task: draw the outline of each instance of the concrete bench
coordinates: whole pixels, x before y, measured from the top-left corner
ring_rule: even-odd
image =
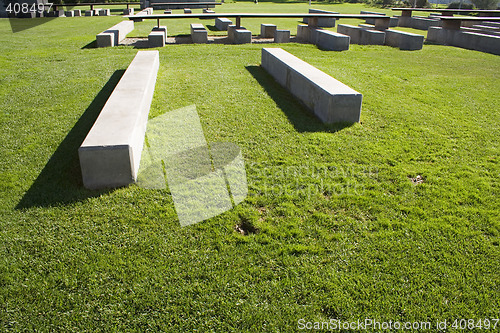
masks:
[[[99,16],[110,16],[110,9],[100,9],[99,12]]]
[[[127,34],[134,30],[134,22],[130,20],[126,20],[128,21],[123,21],[117,24],[109,29],[102,32],[96,36],[96,41],[97,47],[112,47],[118,45],[120,41],[121,41],[125,38]]]
[[[428,30],[430,26],[439,26],[442,22],[438,19],[433,19],[422,17],[412,17],[410,25],[411,25],[411,28],[421,30]]]
[[[208,41],[208,33],[204,26],[198,23],[194,23],[190,25],[191,38],[192,38],[193,43],[207,43]]]
[[[378,12],[366,11],[360,11],[360,14],[369,15],[375,15],[386,16],[386,14]],[[390,18],[389,27],[394,27],[398,26],[398,17],[392,17]],[[375,19],[371,18],[372,19],[366,19],[365,22],[367,24],[375,25]]]
[[[251,31],[248,30],[243,28],[236,28],[238,29],[234,29],[233,38],[233,43],[236,44],[242,44],[251,43],[252,41],[252,35]]]
[[[290,41],[290,31],[288,30],[283,30],[277,29],[274,36],[274,42],[277,43],[289,43]]]
[[[124,9],[123,11],[123,15],[134,15],[134,8],[130,8],[128,9]]]
[[[385,33],[381,31],[367,29],[363,27],[355,26],[347,24],[339,24],[337,28],[337,32],[346,35],[350,36],[352,44],[371,45],[384,45],[385,39]],[[372,27],[370,24],[366,26]]]
[[[223,17],[221,18],[216,18],[215,21],[215,27],[220,31],[227,31],[229,25],[232,25],[232,21],[227,18],[223,18]]]
[[[192,10],[189,8],[184,8],[184,14],[192,14]]]
[[[317,32],[316,43],[318,47],[324,50],[335,51],[341,51],[349,49],[350,40],[349,36],[338,33],[331,31],[318,29]]]
[[[336,18],[330,18],[326,17],[328,18],[318,18],[317,21],[317,26],[320,27],[335,27],[336,22]],[[314,9],[310,8],[309,11],[310,14],[339,14],[338,12],[326,11],[327,10]],[[309,20],[309,19],[304,17],[303,22],[308,24]]]
[[[298,99],[324,123],[348,122],[349,123],[359,122],[362,102],[362,95],[351,88],[309,64],[287,52],[280,48],[262,48],[262,66],[277,82],[288,90]]]
[[[156,30],[152,30],[148,36],[148,46],[151,48],[160,47],[164,47],[166,42],[165,32],[163,31]]]
[[[155,51],[139,51],[125,72],[101,111],[98,117],[78,151],[84,186],[89,189],[110,188],[125,186],[136,181],[142,152],[149,110],[153,96],[159,65],[159,52]]]
[[[164,14],[172,14],[172,10],[168,9],[166,9],[165,11],[164,9]]]
[[[427,41],[434,42],[439,44],[455,46],[468,49],[500,55],[500,36],[493,35],[469,31],[466,27],[459,30],[444,29],[440,27],[430,27],[428,32]]]
[[[251,38],[252,36],[251,31],[247,30],[246,28],[242,27],[237,28],[236,25],[229,25],[227,30],[228,32],[228,42],[231,43],[236,44],[240,44],[251,43]]]
[[[94,14],[93,10],[86,10],[85,12],[85,16],[93,16],[93,12]]]
[[[270,24],[261,24],[261,37],[268,38],[274,38],[275,33],[277,29],[276,25]]]
[[[82,16],[81,10],[79,9],[75,9],[74,11],[73,9],[74,15],[75,17],[79,17]]]
[[[386,45],[400,48],[402,50],[420,50],[423,48],[424,36],[416,34],[395,30],[389,29],[385,31],[385,43]]]
[[[75,15],[74,16],[74,11],[70,10],[71,11],[65,11],[65,16],[68,17],[74,17]]]

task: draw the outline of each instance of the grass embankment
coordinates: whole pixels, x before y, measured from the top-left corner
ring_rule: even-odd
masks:
[[[117,18],[56,19],[37,27],[12,34],[7,20],[0,20],[0,189],[0,327],[5,330],[88,331],[164,330],[169,331],[295,331],[300,318],[310,321],[373,319],[381,321],[425,321],[494,318],[499,314],[499,161],[500,57],[451,47],[425,45],[423,51],[405,52],[390,47],[352,45],[348,52],[324,52],[311,45],[285,44],[279,46],[361,92],[364,96],[361,123],[344,128],[322,125],[259,67],[261,45],[175,45],[160,49],[160,67],[150,118],[189,105],[196,104],[208,142],[227,141],[239,144],[246,162],[249,188],[249,198],[234,210],[193,226],[180,228],[168,190],[147,190],[135,186],[107,191],[87,191],[82,187],[77,150],[111,91],[138,50],[128,47],[101,49],[88,48],[97,34],[121,19]],[[260,230],[246,237],[233,230],[243,217]],[[282,12],[291,11],[295,4],[271,7]],[[412,179],[420,175],[424,183],[414,184]]]

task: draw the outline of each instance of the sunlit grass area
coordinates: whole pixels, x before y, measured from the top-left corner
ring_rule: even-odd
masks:
[[[160,49],[160,67],[149,119],[195,104],[208,142],[231,142],[240,146],[245,161],[249,192],[245,201],[226,213],[189,227],[180,227],[169,190],[152,190],[133,185],[125,188],[97,191],[86,190],[82,185],[77,150],[121,76],[139,50],[128,46],[99,49],[92,47],[95,35],[120,21],[121,17],[60,18],[13,34],[8,20],[0,20],[0,189],[0,328],[7,331],[49,331],[290,332],[299,330],[299,320],[313,322],[366,320],[413,322],[448,320],[497,318],[500,310],[500,236],[499,191],[500,56],[445,46],[425,45],[422,51],[402,51],[392,47],[351,45],[348,52],[325,52],[310,44],[170,45]],[[260,67],[261,47],[281,47],[363,94],[361,122],[348,126],[322,124]],[[307,3],[281,4],[242,2],[217,6],[216,11],[242,11],[307,12]],[[268,22],[242,21],[257,36],[260,23],[274,23],[295,33],[298,20],[272,20]],[[314,5],[319,8],[350,14],[371,8],[360,5]],[[189,21],[165,21],[170,35],[189,33]],[[132,35],[146,37],[155,21],[138,22]],[[244,236],[238,224],[251,232]]]

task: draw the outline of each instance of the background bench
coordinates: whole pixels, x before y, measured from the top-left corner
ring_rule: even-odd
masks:
[[[155,51],[139,51],[125,72],[106,103],[96,121],[78,150],[84,186],[90,189],[109,188],[125,186],[136,181],[140,162],[149,111],[153,95],[159,64],[159,52]]]
[[[97,35],[96,36],[96,41],[97,47],[112,47],[119,44],[119,42],[125,38],[127,34],[134,30],[134,22],[129,20],[130,21],[123,21]]]

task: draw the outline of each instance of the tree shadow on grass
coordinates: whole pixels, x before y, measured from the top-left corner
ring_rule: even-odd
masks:
[[[23,209],[33,207],[46,207],[63,205],[82,200],[91,197],[95,197],[111,191],[110,189],[95,191],[88,190],[83,187],[81,172],[78,155],[78,149],[90,130],[97,118],[100,112],[125,71],[126,70],[119,70],[114,72],[109,80],[85,111],[58,147],[34,182],[17,205],[15,209]]]
[[[316,117],[298,100],[289,92],[274,80],[275,79],[260,66],[252,65],[254,66],[246,66],[247,71],[252,75],[288,118],[298,132],[325,132],[334,133],[351,126],[355,124],[352,123],[343,123],[327,124],[323,123]]]

